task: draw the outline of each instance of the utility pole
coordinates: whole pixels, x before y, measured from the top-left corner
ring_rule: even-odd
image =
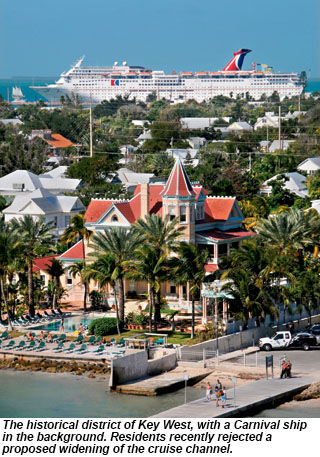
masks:
[[[269,129],[268,122],[266,128],[267,126],[267,152],[269,152]]]
[[[251,175],[252,161],[251,152],[249,152],[249,172]]]
[[[301,113],[300,115],[301,109],[301,97],[299,93],[298,104],[298,111],[299,113],[298,118],[300,121],[300,117]]]
[[[93,144],[92,127],[92,99],[90,96],[90,102],[89,115],[89,119],[90,137],[90,158],[94,157],[93,156]]]
[[[279,108],[278,123],[278,137],[279,149],[283,150],[282,149],[281,140],[281,107],[279,104]]]

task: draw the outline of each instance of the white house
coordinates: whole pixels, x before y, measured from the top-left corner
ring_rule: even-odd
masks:
[[[215,117],[211,118],[197,117],[187,117],[185,118],[180,118],[180,121],[182,128],[187,129],[199,129],[201,130],[209,127],[219,120],[220,118]],[[223,117],[222,119],[226,122],[230,122],[230,117]]]
[[[274,140],[269,147],[269,152],[273,152],[277,150],[287,150],[290,145],[291,144],[295,142],[295,140],[281,140],[281,144],[280,145],[279,140]]]
[[[234,132],[239,133],[245,131],[252,131],[253,129],[253,127],[248,123],[244,121],[240,122],[234,122],[226,128],[230,132]]]
[[[145,141],[149,139],[152,139],[152,136],[150,130],[146,130],[146,131],[139,135],[136,139],[136,140],[139,144],[139,146],[142,146]]]
[[[257,119],[256,123],[254,124],[254,128],[255,130],[259,128],[266,127],[266,126],[276,128],[278,127],[279,119],[273,112],[266,112],[264,116]]]
[[[17,170],[0,178],[0,194],[5,195],[15,195],[22,192],[31,192],[38,188],[42,188],[56,194],[75,191],[80,188],[81,180],[65,178],[58,176],[57,177],[53,176],[48,173],[42,175],[38,175],[26,170]]]
[[[291,172],[282,174],[288,179],[284,184],[284,189],[286,189],[290,192],[302,198],[308,197],[308,191],[306,185],[306,177],[296,172]],[[270,195],[272,191],[272,187],[269,182],[274,180],[280,175],[276,175],[271,178],[265,181],[260,187],[260,195]]]
[[[121,183],[125,187],[128,192],[134,192],[138,184],[149,183],[152,178],[154,177],[154,173],[137,173],[129,169],[125,168],[121,168],[117,170],[117,171],[112,180],[112,182],[117,183]]]
[[[311,157],[313,158],[308,158],[306,159],[298,165],[297,169],[301,171],[305,171],[308,174],[313,174],[320,169],[320,157]]]
[[[194,167],[198,165],[199,163],[198,154],[199,156],[199,150],[197,149],[193,149],[190,148],[186,149],[167,149],[166,152],[175,159],[175,160],[180,159],[183,164],[185,165],[188,154],[189,154],[191,161],[191,166]]]
[[[207,141],[206,138],[200,137],[191,137],[186,140],[193,149],[201,149],[199,148],[204,147],[207,145]]]
[[[28,194],[23,193],[17,194],[11,205],[3,210],[5,221],[9,221],[14,218],[20,219],[25,215],[30,215],[35,218],[44,217],[46,222],[53,222],[53,228],[52,232],[56,237],[60,237],[69,223],[72,216],[85,210],[85,207],[79,198],[73,196],[55,195],[42,188],[39,188]]]

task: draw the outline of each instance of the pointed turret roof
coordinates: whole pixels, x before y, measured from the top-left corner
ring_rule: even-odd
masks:
[[[176,161],[174,166],[171,172],[165,187],[161,194],[163,196],[194,196],[195,192],[190,182],[184,167],[179,157]]]

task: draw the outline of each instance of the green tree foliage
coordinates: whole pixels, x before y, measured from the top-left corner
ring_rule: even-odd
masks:
[[[315,174],[311,175],[309,175],[306,181],[307,188],[309,193],[309,196],[311,200],[320,199],[320,172],[318,169]]]

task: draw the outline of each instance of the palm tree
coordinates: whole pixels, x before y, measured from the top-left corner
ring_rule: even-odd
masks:
[[[132,255],[136,246],[137,241],[137,237],[132,234],[132,232],[120,227],[114,227],[116,228],[105,229],[103,233],[99,232],[92,237],[92,242],[89,246],[93,248],[93,252],[88,255],[95,257],[102,255],[110,254],[113,255],[115,261],[114,268],[112,275],[112,279],[117,282],[119,293],[119,307],[120,321],[124,322],[125,308],[124,285],[123,280],[125,273],[123,262],[127,261]]]
[[[179,244],[177,241],[184,229],[183,227],[179,227],[179,222],[177,218],[170,220],[170,216],[166,215],[163,220],[160,215],[149,214],[143,219],[138,219],[133,225],[133,232],[137,234],[141,239],[141,241],[149,244],[155,251],[159,258],[164,255],[168,258],[172,251],[176,250]],[[161,311],[160,307],[161,297],[161,283],[160,286],[157,290],[155,296],[155,321],[158,322],[161,317]]]
[[[256,229],[258,236],[257,238],[259,243],[277,249],[280,254],[285,254],[297,252],[301,253],[307,246],[314,245],[319,243],[320,224],[320,219],[318,214],[312,211],[295,210],[291,209],[291,211],[275,215],[271,215],[257,224]]]
[[[9,310],[8,303],[7,295],[4,284],[5,284],[8,275],[8,271],[13,260],[15,256],[15,240],[12,231],[11,232],[8,226],[5,231],[0,231],[0,281],[1,293],[7,314],[8,324],[8,329],[11,330],[13,329]]]
[[[13,219],[11,222],[12,228],[14,233],[17,238],[16,246],[24,257],[25,257],[28,269],[28,302],[29,312],[32,317],[35,312],[34,303],[33,269],[33,259],[39,255],[44,255],[53,249],[54,243],[54,239],[51,233],[53,226],[52,222],[46,224],[44,217],[41,217],[35,220],[29,215],[24,215],[24,217],[20,219]]]
[[[194,338],[195,316],[195,298],[200,295],[201,288],[206,276],[205,266],[209,258],[209,252],[205,250],[200,251],[196,245],[182,242],[178,249],[179,259],[175,258],[172,259],[172,266],[176,265],[175,275],[177,273],[178,281],[183,284],[189,283],[192,306],[192,315],[191,338]]]
[[[112,287],[115,299],[116,317],[118,334],[120,335],[119,310],[116,292],[116,283],[112,276],[114,271],[116,270],[116,264],[114,256],[109,253],[105,253],[107,254],[97,256],[95,262],[88,266],[86,274],[86,279],[88,280],[92,279],[96,280],[101,288],[107,287],[108,283]]]
[[[84,270],[86,266],[86,262],[85,241],[88,244],[91,237],[93,233],[92,231],[87,229],[85,225],[85,221],[84,216],[79,214],[75,214],[71,219],[69,226],[65,230],[65,231],[61,238],[61,241],[67,243],[71,242],[75,242],[77,239],[82,241],[83,258]],[[87,299],[87,286],[88,285],[84,284],[84,290],[83,309],[86,313]]]
[[[274,272],[270,265],[273,265],[273,258],[274,250],[271,251],[264,247],[258,246],[254,239],[244,242],[239,249],[232,249],[230,254],[227,259],[228,267],[222,275],[222,279],[226,278],[231,280],[227,283],[221,289],[230,291],[234,297],[231,303],[232,308],[239,318],[243,320],[245,327],[250,316],[255,317],[257,325],[260,325],[260,319],[264,320],[267,313],[277,314],[270,294],[271,284],[274,280]]]
[[[159,291],[161,283],[168,278],[168,268],[167,257],[163,255],[159,257],[157,251],[150,245],[147,243],[141,245],[134,250],[134,259],[123,262],[123,265],[126,269],[126,276],[129,278],[142,281],[146,281],[148,283],[149,293],[149,325],[150,333],[152,330],[152,316],[153,308],[155,311],[155,294]],[[155,322],[155,331],[156,329],[157,321],[155,316],[154,320]]]
[[[64,269],[62,263],[58,259],[54,258],[52,258],[50,262],[50,264],[47,264],[47,268],[46,270],[51,277],[52,281],[54,282],[54,286],[52,304],[52,308],[55,309],[57,293],[60,286],[60,278],[64,273]]]

